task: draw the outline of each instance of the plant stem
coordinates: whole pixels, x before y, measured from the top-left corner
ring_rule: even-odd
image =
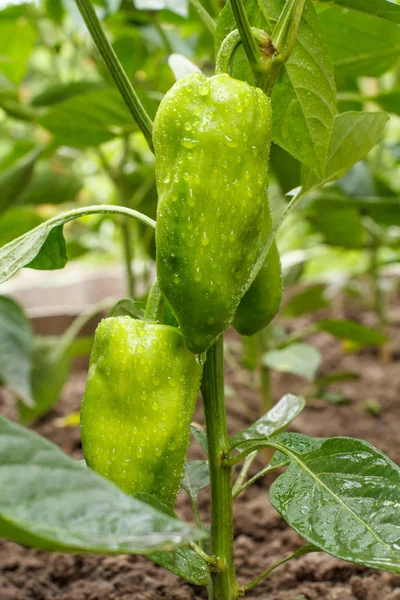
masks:
[[[67,352],[80,331],[95,315],[103,312],[112,307],[115,302],[115,298],[106,298],[88,307],[84,312],[77,316],[63,334],[57,349],[57,353],[60,358]]]
[[[106,65],[120,92],[127,106],[142,132],[148,144],[149,148],[153,151],[152,135],[152,121],[143,106],[111,45],[105,35],[95,11],[90,0],[75,0],[78,8],[82,16],[100,55]]]
[[[270,68],[264,78],[264,91],[270,96],[279,71],[281,67],[289,58],[293,50],[296,40],[305,3],[305,0],[287,0],[272,35],[273,43],[278,52],[276,56],[270,64]]]
[[[216,560],[215,570],[211,573],[212,578],[213,600],[235,600],[238,596],[238,589],[233,558],[233,525],[232,502],[232,468],[224,463],[224,459],[229,458],[229,440],[227,430],[224,394],[223,340],[222,336],[208,351],[204,369],[202,388],[208,447],[211,491],[211,537],[212,553]]]
[[[298,549],[297,551],[275,563],[258,576],[257,578],[250,583],[240,588],[243,593],[251,589],[257,585],[261,580],[267,576],[274,570],[280,566],[284,564],[290,560],[311,552],[316,551],[316,548],[310,545],[306,545]]]
[[[257,450],[255,452],[247,456],[245,460],[241,470],[235,482],[232,492],[232,497],[233,499],[237,497],[243,489],[247,476],[252,464],[255,459],[257,455]]]
[[[153,23],[163,42],[166,53],[169,55],[173,53],[173,49],[171,45],[171,43],[166,32],[163,27],[161,23],[159,21],[158,16],[157,14],[154,18]]]
[[[215,35],[216,25],[215,21],[212,17],[198,0],[190,0],[190,2],[198,14],[203,23],[212,35],[213,36]]]
[[[260,58],[260,52],[252,31],[242,0],[231,0],[231,6],[235,22],[238,30],[248,59],[253,72],[257,73],[261,71],[262,69]]]
[[[124,218],[121,225],[123,241],[126,276],[126,279],[128,294],[130,298],[134,298],[135,294],[135,282],[132,267],[133,256],[132,243],[129,226],[128,220]]]
[[[157,279],[155,279],[151,287],[147,300],[145,314],[145,320],[152,321],[161,321],[163,305],[163,299],[162,295]]]
[[[379,329],[382,334],[386,336],[387,334],[387,322],[386,305],[380,282],[378,258],[378,245],[379,241],[374,237],[370,255],[370,264],[369,271],[373,286],[374,300],[374,309],[379,321]],[[380,357],[383,362],[388,363],[391,359],[391,352],[389,343],[386,343],[380,346]]]
[[[238,29],[235,29],[227,35],[221,44],[216,59],[216,66],[215,70],[216,74],[229,73],[229,65],[238,47],[244,42]],[[269,64],[275,51],[271,38],[262,30],[250,26],[250,32],[257,47],[258,55],[258,62],[257,73],[269,69]]]

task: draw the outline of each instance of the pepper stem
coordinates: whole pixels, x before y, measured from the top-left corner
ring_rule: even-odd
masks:
[[[216,74],[227,73],[229,72],[229,65],[232,58],[239,46],[243,41],[240,33],[238,29],[235,29],[226,36],[219,49],[216,60]],[[252,36],[257,43],[259,72],[268,68],[268,64],[275,53],[275,49],[271,39],[265,32],[257,28],[251,27]]]
[[[216,600],[235,600],[238,596],[238,586],[236,578],[233,556],[233,525],[232,502],[232,468],[224,462],[229,457],[229,440],[227,430],[224,394],[223,338],[222,337],[208,350],[203,375],[202,390],[207,436],[211,490],[211,539],[212,553],[216,560],[211,573],[212,581],[212,592],[211,599]]]
[[[129,79],[111,45],[104,33],[99,20],[90,0],[75,0],[78,8],[101,57],[106,65],[118,88],[127,106],[142,132],[151,151],[153,151],[152,134],[152,122],[135,91]]]

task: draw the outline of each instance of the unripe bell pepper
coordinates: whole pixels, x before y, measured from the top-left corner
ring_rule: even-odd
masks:
[[[156,229],[157,273],[160,286],[177,319],[189,350],[195,353],[203,353],[232,322],[237,308],[244,293],[253,265],[260,255],[264,240],[263,230],[264,214],[268,209],[267,186],[267,174],[271,132],[270,100],[261,90],[224,74],[208,78],[197,72],[183,78],[174,85],[161,102],[155,119],[153,135],[155,152],[157,188],[159,197]]]
[[[241,300],[236,313],[233,323],[236,330],[242,335],[251,336],[264,328],[271,322],[278,312],[282,302],[283,280],[279,254],[274,240],[270,248],[264,263],[250,287]],[[264,225],[265,241],[266,243],[272,228],[272,221],[269,209],[266,212]]]
[[[88,466],[114,483],[128,494],[146,493],[155,496],[170,508],[174,506],[183,474],[189,440],[191,422],[200,385],[202,368],[186,347],[183,337],[175,327],[139,321],[127,316],[105,318],[97,327],[91,358],[87,382],[81,409],[81,428],[83,452]]]

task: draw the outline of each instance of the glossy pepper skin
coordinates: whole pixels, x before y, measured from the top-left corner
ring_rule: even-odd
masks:
[[[145,493],[155,496],[170,508],[174,507],[183,474],[189,440],[190,426],[200,385],[202,368],[186,347],[182,336],[176,328],[169,326],[142,322],[127,316],[105,318],[97,327],[91,358],[87,382],[81,409],[81,431],[83,452],[88,466],[114,483],[128,494]]]
[[[196,72],[183,78],[174,85],[161,102],[155,119],[153,135],[156,166],[156,178],[159,197],[156,228],[157,272],[160,286],[176,317],[190,352],[203,353],[232,322],[239,303],[243,295],[252,267],[262,250],[264,213],[268,210],[267,193],[267,174],[271,132],[270,100],[261,90],[224,74],[208,78]]]
[[[270,248],[264,263],[250,287],[241,300],[234,319],[233,325],[238,332],[243,335],[250,336],[265,328],[271,322],[278,312],[280,308],[282,300],[283,282],[282,272],[279,254],[276,245],[275,240]],[[264,239],[266,243],[272,228],[272,219],[268,208],[265,215],[264,228]]]

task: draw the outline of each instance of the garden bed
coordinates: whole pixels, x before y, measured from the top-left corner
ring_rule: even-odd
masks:
[[[206,600],[206,590],[191,586],[144,558],[137,556],[105,557],[101,556],[49,554],[2,541],[0,545],[0,600],[162,600]],[[352,402],[347,405],[331,405],[321,400],[311,400],[304,412],[292,423],[291,430],[322,437],[346,435],[365,439],[388,454],[395,462],[400,463],[400,356],[396,349],[399,345],[400,325],[392,327],[391,334],[394,349],[392,361],[386,364],[380,361],[376,349],[367,349],[355,354],[343,354],[340,343],[324,334],[317,334],[310,339],[321,349],[323,360],[321,374],[337,371],[354,371],[360,374],[360,379],[336,385]],[[400,576],[349,564],[321,553],[315,553],[295,560],[277,570],[245,597],[249,599],[291,600],[301,593],[309,600],[400,600]],[[240,582],[247,582],[278,559],[292,552],[301,544],[301,540],[283,521],[269,504],[265,480],[260,480],[235,501],[236,559]],[[77,370],[69,383],[59,404],[35,429],[77,459],[81,458],[79,428],[57,428],[56,418],[78,410],[85,382],[86,372]],[[256,393],[240,382],[250,376],[244,371],[234,372],[228,367],[228,382],[236,391],[236,396],[228,398],[229,427],[232,432],[242,429],[253,420],[257,413],[258,399]],[[293,376],[273,373],[274,398],[278,399],[287,392],[300,393],[305,387],[304,381]],[[3,390],[0,394],[0,413],[11,418],[15,417],[11,395]],[[192,519],[189,502],[182,492],[178,504],[178,511],[187,521]],[[374,416],[364,407],[367,400],[377,400],[383,409],[380,416]],[[200,504],[205,518],[209,508],[206,491],[202,492]],[[202,458],[201,451],[194,442],[190,451],[191,458]],[[196,419],[201,420],[201,410],[197,411]],[[293,327],[300,326],[299,322],[294,322]]]

